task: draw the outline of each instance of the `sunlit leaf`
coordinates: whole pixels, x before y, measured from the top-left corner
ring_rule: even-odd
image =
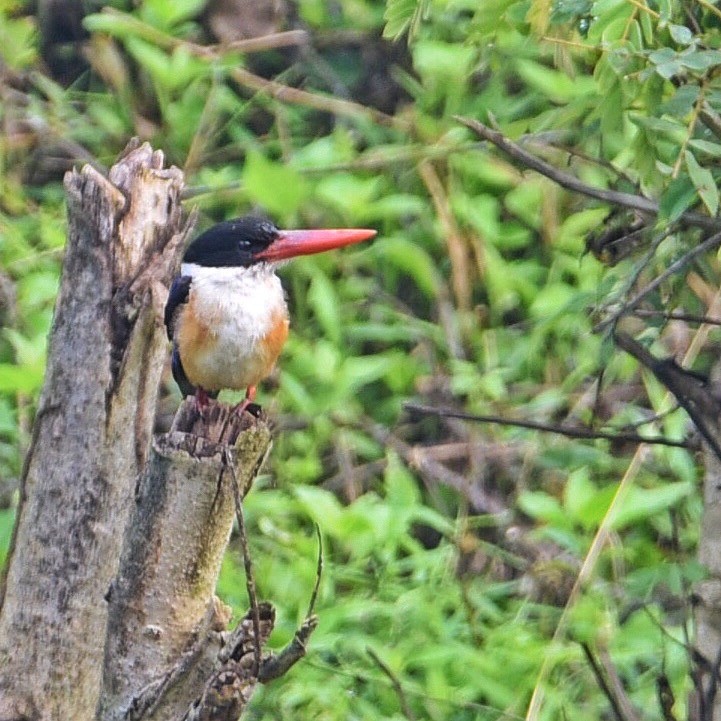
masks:
[[[701,166],[691,152],[687,150],[685,154],[686,165],[692,182],[708,211],[711,216],[715,216],[719,206],[719,200],[717,187],[713,176],[710,170]]]
[[[617,508],[612,520],[613,528],[620,529],[644,519],[650,518],[675,506],[693,491],[692,483],[684,482],[671,483],[651,489],[646,489],[635,486],[628,489],[621,507]]]
[[[270,161],[262,154],[254,151],[247,154],[242,176],[245,188],[249,196],[269,212],[282,219],[293,215],[303,201],[307,194],[307,188],[304,179],[292,167]]]

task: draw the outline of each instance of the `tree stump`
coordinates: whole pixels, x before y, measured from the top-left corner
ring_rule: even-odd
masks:
[[[260,655],[274,624],[274,610],[269,604],[258,604],[231,634],[226,631],[230,611],[213,595],[220,567],[242,496],[248,491],[271,445],[271,432],[264,415],[237,414],[218,402],[200,417],[193,399],[182,403],[170,433],[151,438],[161,372],[168,353],[162,310],[193,220],[183,221],[180,203],[183,175],[176,167],[164,168],[163,154],[134,140],[105,178],[90,166],[67,174],[69,236],[50,340],[46,376],[22,479],[21,500],[0,603],[0,721],[159,719],[236,719],[258,683],[276,678],[305,653],[305,643],[316,622],[308,618],[287,651],[278,657]]]

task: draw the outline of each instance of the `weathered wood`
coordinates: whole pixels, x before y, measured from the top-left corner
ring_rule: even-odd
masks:
[[[0,611],[0,719],[51,719],[81,721],[94,718],[100,688],[107,609],[104,597],[115,571],[137,477],[145,463],[150,441],[160,375],[166,353],[161,311],[188,227],[183,228],[180,201],[183,178],[178,168],[163,169],[163,154],[135,142],[113,168],[108,181],[89,166],[67,174],[65,183],[68,197],[69,237],[49,347],[46,377],[22,481],[21,501]]]
[[[702,658],[706,660],[705,668],[700,669],[699,680],[702,684],[701,693],[693,694],[689,718],[704,721],[721,718],[721,684],[718,679],[721,666],[721,460],[708,445],[704,444],[705,475],[704,480],[704,506],[699,547],[699,560],[707,568],[709,575],[707,579],[698,584],[695,590],[696,600],[696,619],[697,629],[695,645]],[[721,444],[721,432],[717,437]]]
[[[252,614],[250,610],[233,633],[228,636],[219,654],[214,672],[209,677],[200,695],[190,706],[181,721],[237,721],[245,709],[259,682],[259,673],[256,660]],[[265,644],[273,628],[275,617],[274,609],[268,604],[259,604],[259,638],[261,647]]]
[[[693,694],[689,708],[688,718],[703,721],[721,719],[721,683],[718,678],[721,667],[721,459],[716,449],[721,447],[721,364],[717,364],[713,370],[711,382],[706,389],[710,411],[707,421],[715,439],[714,447],[708,443],[703,444],[704,475],[703,484],[703,512],[699,545],[699,560],[708,570],[708,578],[695,587],[696,612],[696,648],[708,665],[700,669],[698,680],[701,684],[700,693]]]
[[[188,432],[199,421],[193,400],[187,400],[179,409],[173,431],[154,440],[148,467],[138,483],[135,504],[124,543],[118,575],[109,592],[109,619],[104,671],[104,681],[99,716],[102,721],[179,719],[201,694],[225,643],[223,635],[230,613],[213,595],[223,556],[236,514],[234,483],[238,483],[241,498],[248,491],[271,446],[271,432],[263,416],[254,419],[248,412],[239,417],[221,404],[214,403],[200,422],[204,435],[216,438],[221,435],[235,439],[232,447]]]
[[[257,683],[277,678],[305,653],[305,643],[316,624],[310,617],[280,658],[259,655],[274,625],[274,608],[264,602],[231,633],[226,630],[231,612],[213,594],[240,498],[247,492],[271,445],[271,429],[256,405],[241,415],[214,401],[200,413],[193,399],[183,402],[170,432],[150,442],[160,376],[168,352],[162,310],[192,219],[183,226],[179,201],[183,175],[175,168],[163,169],[163,155],[135,142],[105,178],[90,167],[68,174],[69,238],[49,348],[46,378],[23,476],[22,495],[0,607],[0,721],[118,721],[182,719],[233,719],[242,711]]]

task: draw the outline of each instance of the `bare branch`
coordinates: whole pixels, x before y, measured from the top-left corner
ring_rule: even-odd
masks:
[[[562,425],[542,423],[528,420],[514,420],[488,415],[478,415],[456,410],[427,406],[406,401],[404,408],[413,412],[485,423],[490,423],[508,426],[524,428],[563,435],[570,438],[594,440],[599,439],[620,442],[654,444],[674,447],[689,448],[689,443],[685,441],[679,441],[657,436],[646,436],[630,433],[597,431],[586,428],[570,428]]]
[[[474,119],[454,115],[455,120],[472,130],[478,135],[493,144],[513,159],[547,177],[567,189],[610,204],[630,208],[654,216],[659,212],[659,203],[644,196],[603,189],[588,185],[574,176],[559,170],[550,164],[529,152],[500,133]],[[715,230],[719,228],[719,220],[693,211],[687,211],[679,218],[685,223],[707,229]]]
[[[667,267],[665,271],[655,278],[638,292],[617,311],[594,327],[594,333],[602,330],[614,324],[620,318],[636,308],[645,297],[655,290],[667,279],[687,266],[697,257],[721,245],[721,232],[712,235]]]
[[[682,368],[672,359],[658,359],[643,346],[625,333],[618,332],[613,336],[616,344],[631,355],[652,372],[675,397],[678,402],[689,415],[700,433],[718,458],[721,459],[721,444],[719,440],[718,418],[721,414],[718,401],[714,398],[706,382],[694,374]]]
[[[716,318],[703,315],[699,315],[675,311],[668,312],[660,310],[642,309],[635,309],[632,314],[639,317],[644,317],[648,318],[657,317],[670,321],[676,320],[709,325],[721,325],[721,318]]]
[[[627,708],[623,707],[617,695],[617,690],[610,685],[600,661],[596,657],[593,652],[588,643],[582,642],[580,645],[593,672],[599,686],[608,700],[614,715],[618,721],[638,721],[638,717],[630,706],[630,701]]]
[[[410,707],[403,688],[397,676],[383,660],[378,655],[371,647],[366,647],[366,652],[382,671],[389,679],[398,697],[402,712],[409,721],[415,721],[415,716]]]
[[[311,635],[317,626],[318,620],[316,616],[310,616],[304,620],[291,642],[279,654],[270,656],[264,660],[259,673],[258,680],[262,683],[267,683],[284,675],[296,663],[305,656],[307,649],[307,643]]]
[[[261,664],[260,629],[260,620],[257,593],[251,556],[249,548],[240,491],[234,467],[229,451],[226,447],[223,457],[223,466],[220,476],[228,468],[231,473],[236,517],[239,529],[239,534],[243,557],[247,591],[250,605],[250,612],[253,623],[253,635],[255,646],[255,673],[257,677]]]

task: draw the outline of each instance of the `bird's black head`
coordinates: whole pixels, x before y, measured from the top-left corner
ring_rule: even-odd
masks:
[[[244,217],[222,222],[210,228],[195,239],[186,251],[182,262],[208,267],[247,267],[260,260],[257,255],[268,248],[279,237],[279,231],[270,221],[252,216]]]
[[[207,267],[248,267],[258,262],[277,263],[295,257],[323,252],[370,239],[376,235],[376,230],[352,228],[348,229],[280,230],[267,220],[251,216],[224,222],[214,226],[199,236],[186,251],[183,261]]]

